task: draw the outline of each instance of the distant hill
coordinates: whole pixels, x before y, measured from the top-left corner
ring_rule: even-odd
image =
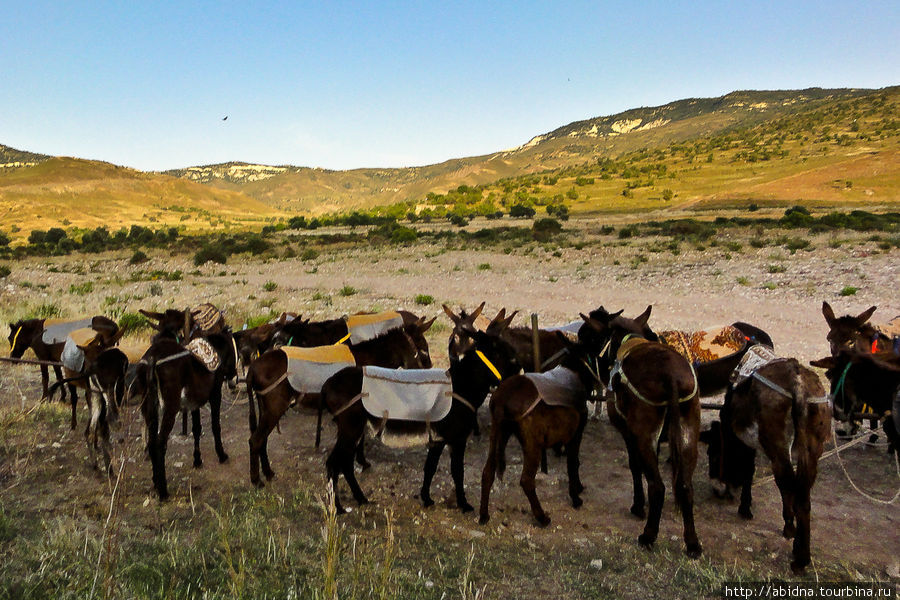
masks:
[[[232,191],[240,191],[281,211],[317,214],[403,202],[419,205],[428,193],[444,194],[461,186],[492,186],[501,180],[536,174],[559,173],[602,158],[618,158],[643,149],[660,150],[674,144],[714,138],[730,131],[741,130],[785,118],[802,120],[803,116],[848,102],[870,103],[876,98],[885,97],[896,103],[899,87],[882,90],[831,89],[815,88],[791,91],[736,91],[721,97],[686,99],[655,107],[637,108],[614,115],[575,122],[535,137],[519,147],[487,155],[456,159],[433,165],[411,168],[334,171],[284,165],[275,167],[237,163],[191,167],[166,173]],[[582,201],[577,207],[591,209]],[[621,202],[612,202],[619,209]],[[756,164],[758,170],[766,165]]]
[[[24,236],[31,230],[62,226],[93,228],[104,224],[111,230],[136,224],[157,228],[165,226],[181,226],[188,230],[207,230],[261,223],[278,212],[242,193],[211,187],[161,174],[143,172],[102,162],[60,157],[45,157],[30,162],[28,166],[0,171],[0,229],[18,231]]]
[[[428,209],[439,217],[451,210],[463,214],[488,214],[517,205],[560,207],[576,212],[629,212],[665,209],[699,210],[803,203],[812,206],[900,206],[900,86],[876,90],[815,88],[791,91],[738,91],[716,98],[694,98],[575,122],[534,137],[517,148],[420,167],[337,171],[288,165],[258,165],[239,162],[191,167],[159,173],[146,173],[102,162],[46,156],[0,146],[0,229],[5,231],[66,226],[180,226],[191,231],[249,227],[298,214],[314,215],[377,207],[399,216]]]

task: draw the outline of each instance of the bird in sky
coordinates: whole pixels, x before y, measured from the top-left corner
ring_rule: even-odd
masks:
[[[228,118],[227,114],[226,116],[221,119],[224,121],[228,119]]]

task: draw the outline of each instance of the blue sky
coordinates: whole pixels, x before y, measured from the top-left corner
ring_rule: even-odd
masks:
[[[423,165],[510,148],[570,122],[689,97],[717,96],[738,89],[792,89],[808,87],[881,87],[900,84],[900,2],[886,2],[666,2],[79,2],[3,2],[0,28],[0,144],[41,153],[98,159],[149,171],[234,160],[338,169]]]

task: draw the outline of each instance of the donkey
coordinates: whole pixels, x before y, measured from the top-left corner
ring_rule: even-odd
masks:
[[[168,439],[179,411],[186,410],[191,412],[194,441],[193,467],[200,468],[202,464],[199,443],[201,434],[200,407],[208,402],[210,406],[211,422],[216,452],[220,463],[226,462],[229,458],[223,447],[221,439],[220,413],[222,385],[225,380],[234,380],[237,375],[235,357],[230,330],[205,337],[218,357],[218,366],[212,371],[189,350],[173,340],[163,339],[154,343],[142,358],[147,367],[143,371],[145,393],[141,407],[146,426],[147,438],[147,448],[152,464],[154,486],[161,501],[169,497],[166,478],[165,459]]]
[[[118,348],[112,347],[95,354],[86,354],[85,365],[82,373],[62,380],[52,385],[48,391],[48,397],[52,397],[56,389],[64,389],[64,386],[77,382],[84,383],[85,397],[91,416],[84,433],[90,459],[94,468],[101,469],[100,459],[102,459],[102,470],[107,473],[111,472],[110,443],[110,427],[118,421],[118,414],[125,397],[125,379],[129,364],[128,357]],[[99,397],[95,397],[90,388],[92,383],[99,393]]]
[[[830,383],[830,394],[832,398],[834,415],[838,420],[852,420],[853,414],[862,410],[863,403],[869,405],[876,415],[882,416],[883,428],[889,443],[889,452],[900,452],[900,379],[900,358],[890,352],[881,352],[874,354],[853,349],[843,348],[834,356],[812,361],[811,366],[826,369],[826,376]]]
[[[10,345],[10,354],[12,358],[20,359],[30,347],[39,361],[60,362],[63,350],[65,346],[65,340],[54,343],[48,343],[43,340],[43,334],[46,328],[51,323],[46,319],[28,319],[10,323],[10,333],[8,338]],[[99,315],[84,320],[83,327],[93,327],[103,341],[105,347],[112,346],[115,342],[114,337],[119,329],[114,320]],[[42,398],[47,398],[49,390],[49,370],[47,365],[41,365]],[[77,398],[74,386],[68,386],[71,399],[73,414],[71,428],[76,428],[75,413],[75,406]],[[58,382],[64,378],[61,366],[54,365],[53,368]],[[61,400],[66,401],[66,389],[61,388]]]
[[[783,537],[794,538],[792,570],[800,573],[810,562],[810,493],[817,475],[817,464],[830,433],[831,411],[828,398],[816,374],[793,358],[775,360],[760,367],[744,380],[728,388],[720,415],[721,422],[714,421],[710,430],[701,437],[708,443],[710,477],[726,484],[726,497],[730,497],[730,487],[743,486],[738,512],[743,518],[752,519],[751,504],[756,450],[762,450],[771,461],[776,483],[781,494],[784,524]],[[797,458],[796,470],[791,463],[792,455]]]
[[[582,506],[580,495],[584,489],[579,476],[579,449],[587,418],[587,399],[598,378],[589,365],[583,345],[570,342],[559,332],[560,341],[568,351],[559,366],[544,374],[522,374],[503,380],[490,399],[491,431],[489,451],[482,475],[480,514],[479,522],[484,525],[489,519],[489,497],[495,474],[502,478],[505,468],[505,446],[510,436],[515,435],[522,447],[524,458],[520,484],[531,505],[533,515],[540,526],[547,526],[551,521],[542,508],[535,491],[535,477],[541,457],[541,450],[561,444],[566,446],[570,497],[574,508]]]
[[[533,343],[533,333],[530,327],[510,327],[511,322],[519,311],[514,311],[507,316],[504,308],[496,316],[505,323],[501,336],[515,351],[517,360],[526,372],[542,371],[547,370],[556,365],[566,347],[557,335],[557,331],[553,330],[539,329],[539,355],[543,358],[540,368],[536,369],[534,362],[535,351]],[[481,315],[486,302],[482,302],[470,315],[463,310],[457,316],[447,305],[441,305],[444,311],[454,324],[448,345],[451,361],[465,352],[471,343],[469,339],[472,333],[487,326],[489,321]]]
[[[830,345],[832,356],[837,356],[840,351],[845,348],[854,348],[859,351],[872,353],[892,351],[896,354],[900,353],[900,334],[895,334],[895,340],[871,324],[869,320],[878,307],[872,306],[856,316],[848,315],[836,317],[832,308],[827,301],[823,301],[822,311],[829,328],[826,338]],[[900,317],[895,317],[891,322],[892,326],[900,321]]]
[[[431,441],[426,459],[420,497],[425,507],[433,505],[430,488],[444,445],[449,445],[451,452],[451,474],[454,482],[457,506],[463,513],[475,510],[467,501],[464,488],[464,463],[466,442],[474,427],[477,409],[483,402],[491,387],[503,378],[521,371],[512,349],[495,333],[501,326],[497,325],[491,333],[477,331],[474,335],[475,344],[456,361],[452,362],[449,370],[453,391],[453,399],[449,413],[441,419],[430,423],[430,428],[438,435],[438,441]],[[362,403],[358,401],[362,387],[362,368],[350,366],[335,374],[323,386],[322,397],[337,422],[337,440],[326,461],[327,476],[337,491],[338,476],[342,473],[357,503],[361,505],[368,502],[355,477],[353,466],[353,454],[364,434],[367,422],[377,427],[379,420],[368,414]],[[338,512],[345,512],[336,493],[335,506]]]
[[[660,473],[656,448],[659,437],[668,416],[668,422],[675,495],[682,513],[686,554],[693,559],[703,552],[696,533],[693,514],[693,489],[692,476],[696,464],[700,422],[699,388],[696,375],[690,363],[673,349],[657,342],[657,337],[647,325],[652,307],[648,306],[645,312],[634,319],[622,318],[621,311],[612,315],[601,308],[582,318],[586,322],[579,331],[579,338],[597,353],[601,370],[614,394],[607,402],[607,411],[611,422],[621,433],[626,445],[634,487],[632,514],[647,519],[643,533],[638,538],[638,543],[650,549],[657,538],[666,488]],[[641,475],[647,479],[647,494],[649,498],[649,514],[645,513],[645,499]],[[607,374],[603,368],[611,365],[612,369]]]
[[[267,443],[269,436],[298,395],[287,380],[288,370],[287,358],[284,352],[274,349],[266,352],[252,362],[247,372],[246,383],[249,398],[250,454],[250,476],[252,485],[264,487],[259,475],[260,463],[266,479],[271,480],[275,475],[268,458]],[[434,319],[428,322],[417,321],[400,329],[390,330],[371,340],[349,346],[357,366],[372,365],[390,368],[422,368],[424,360],[414,342],[412,333],[420,334],[434,323]],[[317,425],[316,448],[319,444],[322,405],[320,399]],[[358,459],[364,467],[368,466],[360,445]],[[260,415],[257,420],[257,407]]]

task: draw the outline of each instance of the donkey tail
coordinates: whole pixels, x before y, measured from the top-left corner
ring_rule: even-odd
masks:
[[[47,399],[48,401],[52,400],[54,393],[64,385],[65,385],[88,378],[92,373],[87,371],[86,372],[69,378],[65,378],[54,383],[48,388]]]
[[[791,415],[794,428],[794,441],[793,448],[789,449],[792,454],[796,454],[797,466],[796,471],[797,475],[805,477],[809,472],[810,460],[808,449],[808,420],[809,414],[806,390],[801,376],[799,363],[793,365],[790,388],[791,396]],[[792,452],[795,447],[796,453]]]
[[[677,382],[673,379],[669,379],[669,396],[668,400],[669,426],[668,430],[669,434],[670,454],[673,468],[673,475],[679,473],[682,467],[682,459],[684,455],[684,438],[682,431],[679,391]]]

